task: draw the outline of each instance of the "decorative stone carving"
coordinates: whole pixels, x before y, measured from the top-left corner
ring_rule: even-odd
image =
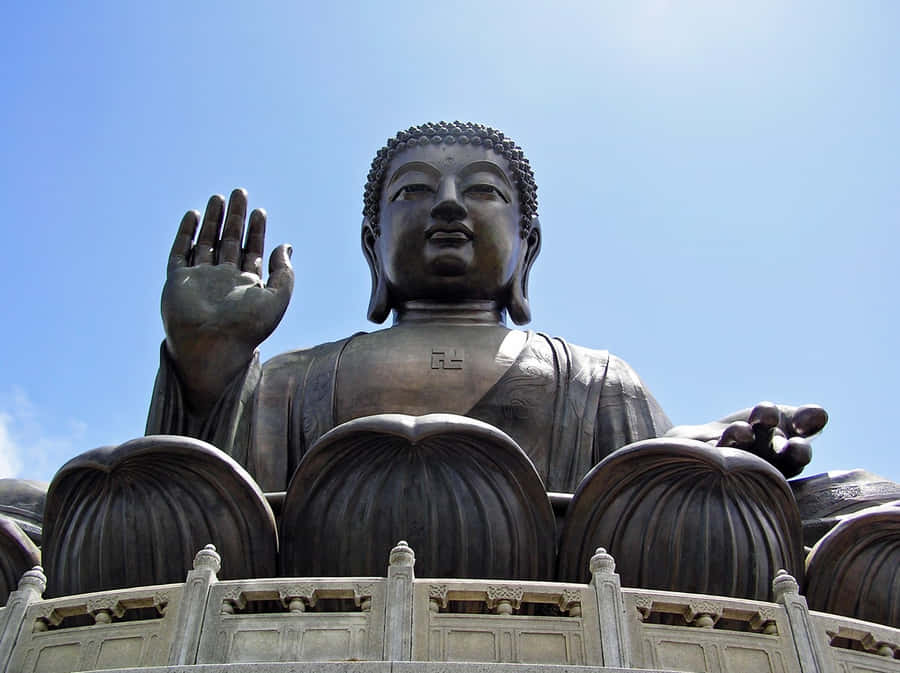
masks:
[[[300,463],[285,497],[281,528],[281,572],[288,576],[314,576],[329,575],[376,576],[384,573],[384,559],[395,540],[405,537],[416,550],[417,574],[428,577],[546,579],[552,574],[555,524],[552,508],[542,483],[530,460],[507,435],[486,423],[445,413],[420,417],[386,414],[353,420],[332,430],[311,448]],[[390,564],[397,565],[392,551]]]
[[[576,617],[581,615],[581,592],[566,589],[561,593],[558,602],[558,606],[561,612],[568,612],[570,616]]]
[[[486,590],[486,594],[489,605],[501,600],[507,600],[512,602],[518,608],[524,595],[524,590],[521,586],[499,585],[489,585]]]
[[[353,586],[355,604],[363,611],[367,611],[371,609],[372,599],[372,595],[375,589],[375,584],[363,584],[355,583]]]
[[[116,447],[105,447],[88,452],[68,462],[55,476],[47,495],[43,557],[49,581],[48,595],[62,595],[183,581],[196,549],[214,541],[227,560],[222,578],[263,577],[274,575],[277,544],[274,516],[258,486],[235,461],[211,445],[195,439],[170,436],[153,436],[133,440]]]
[[[615,573],[615,559],[602,547],[598,547],[589,562],[589,569],[591,574],[597,574],[610,575]]]
[[[429,587],[429,603],[430,609],[434,612],[438,612],[440,608],[446,608],[448,604],[448,588],[446,584],[431,584]]]
[[[686,621],[696,627],[712,629],[721,616],[722,610],[721,605],[713,601],[699,601],[695,600],[688,603],[686,613]]]
[[[102,624],[111,622],[113,617],[119,618],[124,615],[125,608],[117,598],[110,596],[105,596],[101,597],[88,599],[85,605],[86,611],[94,617],[95,623]]]
[[[306,611],[307,607],[314,607],[317,601],[315,588],[311,583],[284,585],[278,587],[278,592],[281,602],[292,612],[302,612]]]
[[[221,608],[221,614],[232,614],[237,610],[243,610],[246,606],[246,599],[243,588],[239,586],[231,586],[224,589],[221,594],[222,603]]]
[[[847,517],[820,540],[808,555],[805,594],[811,609],[844,615],[900,628],[900,500],[896,503],[867,509]]]
[[[49,626],[58,626],[62,621],[63,617],[55,606],[42,606],[34,611],[35,620],[34,631],[46,631]]]
[[[521,607],[521,602],[524,595],[524,590],[521,586],[499,585],[491,585],[486,588],[487,607],[499,614],[510,614]]]
[[[414,568],[416,561],[416,557],[415,553],[406,540],[401,540],[390,550],[389,557],[389,566],[396,570],[398,568]]]
[[[221,569],[221,557],[213,544],[207,544],[197,552],[193,560],[193,570],[202,571],[207,571],[213,574],[218,573]]]
[[[790,597],[794,595],[799,595],[799,584],[795,578],[787,571],[779,568],[773,581],[773,589],[774,601],[784,603]]]
[[[649,596],[636,596],[633,600],[634,606],[638,613],[640,621],[645,621],[653,611],[653,599]]]
[[[582,581],[594,548],[602,543],[617,561],[623,586],[741,597],[767,601],[771,595],[771,582],[777,569],[784,567],[796,570],[802,569],[800,518],[793,496],[783,476],[768,463],[745,451],[712,446],[691,440],[655,439],[629,445],[607,457],[585,477],[570,505],[560,543],[559,578],[566,581]]]
[[[760,607],[755,614],[750,617],[749,624],[752,630],[770,635],[773,635],[778,633],[775,611],[770,608]]]
[[[164,615],[168,607],[170,599],[168,592],[155,592],[152,598],[153,604],[159,614]]]

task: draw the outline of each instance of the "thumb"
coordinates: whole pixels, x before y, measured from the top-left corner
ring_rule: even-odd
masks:
[[[796,408],[793,412],[791,421],[792,429],[795,433],[801,437],[810,437],[818,433],[824,428],[828,421],[828,415],[825,409],[818,405],[808,404]]]
[[[294,271],[290,260],[293,250],[291,244],[282,244],[273,250],[270,257],[269,264],[269,278],[266,287],[280,294],[285,293],[289,299],[293,289],[294,279]]]

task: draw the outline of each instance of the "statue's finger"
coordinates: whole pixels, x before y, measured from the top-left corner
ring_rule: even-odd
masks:
[[[798,475],[810,461],[812,456],[812,449],[809,442],[805,438],[797,437],[793,437],[786,441],[778,453],[776,467],[788,478]]]
[[[209,199],[194,249],[193,264],[214,264],[216,248],[221,230],[224,211],[224,198],[220,195],[214,195]]]
[[[241,266],[242,271],[249,272],[262,276],[262,262],[267,216],[264,209],[254,209],[250,215],[245,247],[243,253]]]
[[[236,265],[240,263],[241,251],[247,208],[247,192],[239,188],[232,191],[227,207],[221,240],[218,246],[218,263],[231,263]]]
[[[281,293],[286,293],[289,297],[293,288],[294,278],[294,274],[290,259],[292,252],[292,247],[288,244],[282,244],[275,249],[270,256],[269,267],[269,278],[266,287]]]
[[[168,270],[170,271],[176,268],[186,266],[189,262],[191,249],[198,225],[200,216],[199,212],[193,210],[185,213],[182,219],[171,249],[168,262]]]
[[[795,433],[801,437],[809,437],[821,431],[827,423],[828,419],[828,415],[824,408],[818,405],[803,405],[794,411],[792,419],[792,426]]]
[[[747,449],[753,445],[755,436],[751,425],[744,421],[735,421],[727,426],[723,431],[717,445],[724,447]]]
[[[748,421],[752,426],[760,425],[766,428],[773,428],[778,426],[780,418],[780,412],[777,406],[770,402],[761,402],[754,407],[749,416]]]
[[[781,452],[788,441],[786,434],[778,427],[774,427],[769,434],[769,447],[774,454],[782,453]]]

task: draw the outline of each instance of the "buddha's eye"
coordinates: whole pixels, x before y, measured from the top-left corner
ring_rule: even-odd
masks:
[[[392,202],[398,199],[405,200],[410,200],[421,199],[434,192],[433,188],[426,184],[415,184],[404,185],[396,192],[391,199]]]
[[[484,200],[491,200],[497,198],[502,199],[505,203],[509,203],[509,199],[497,188],[489,184],[476,184],[466,188],[464,194],[468,197]]]

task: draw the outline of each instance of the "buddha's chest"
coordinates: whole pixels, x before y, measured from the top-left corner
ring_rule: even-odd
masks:
[[[380,413],[404,413],[414,415],[439,412],[465,414],[491,389],[509,368],[524,345],[525,334],[499,327],[441,326],[396,327],[353,339],[341,355],[335,389],[335,420],[339,423],[358,417]]]

